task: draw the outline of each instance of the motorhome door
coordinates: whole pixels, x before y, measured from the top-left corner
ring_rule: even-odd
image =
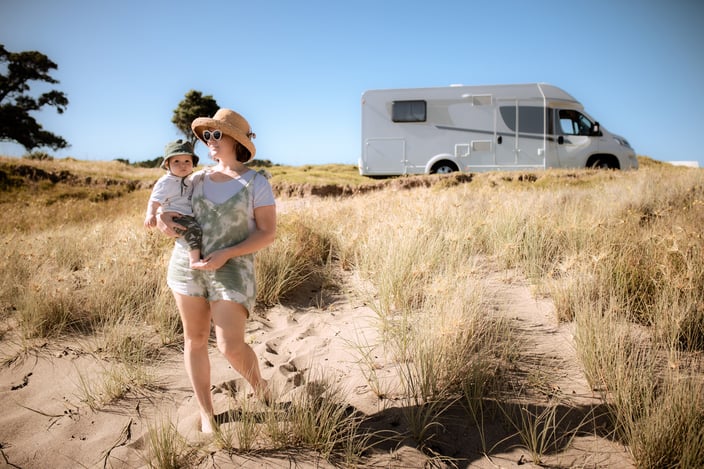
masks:
[[[531,101],[501,100],[499,104],[499,113],[497,129],[497,145],[496,158],[498,166],[514,166],[522,168],[541,168],[545,166],[545,128],[546,116],[544,107]]]
[[[365,141],[365,156],[364,160],[371,174],[406,174],[405,140],[402,138],[370,138]]]
[[[589,146],[593,144],[593,140],[590,136],[592,126],[592,122],[583,114],[577,110],[567,109],[562,109],[554,111],[558,114],[558,125],[560,134],[557,138],[558,145],[557,145],[559,161],[561,167],[578,167],[585,164],[586,157],[590,152]]]
[[[514,99],[501,99],[496,101],[499,113],[497,117],[496,134],[496,144],[495,161],[498,166],[513,165],[517,163],[518,159],[519,147],[518,148],[519,138],[518,129],[516,125],[518,109],[518,101]]]

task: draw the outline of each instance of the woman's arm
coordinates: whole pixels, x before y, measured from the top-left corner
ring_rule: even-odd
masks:
[[[186,231],[186,227],[178,223],[174,222],[174,218],[178,217],[178,213],[174,212],[162,212],[157,214],[156,221],[156,225],[159,230],[166,235],[170,237],[176,238],[182,236],[173,229],[175,228],[179,228]]]

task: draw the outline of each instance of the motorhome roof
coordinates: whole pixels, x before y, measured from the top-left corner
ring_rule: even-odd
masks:
[[[440,92],[444,90],[449,93],[457,93],[470,95],[483,94],[489,94],[514,98],[523,99],[545,98],[550,102],[566,102],[573,103],[573,107],[581,107],[578,101],[568,93],[556,86],[546,83],[527,83],[523,84],[470,85],[452,85],[440,87],[399,88],[393,89],[374,89],[365,91],[362,95],[379,93],[386,94],[397,94],[401,95],[409,93],[413,93],[419,95],[429,95]]]

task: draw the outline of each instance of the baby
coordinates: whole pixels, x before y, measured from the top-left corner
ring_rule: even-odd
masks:
[[[186,230],[177,230],[189,246],[189,259],[191,268],[196,269],[201,268],[201,256],[202,230],[193,215],[191,200],[193,189],[190,176],[197,165],[199,158],[194,152],[190,142],[178,140],[166,144],[164,158],[161,167],[167,170],[167,174],[158,179],[153,189],[149,200],[144,223],[144,227],[151,228],[156,227],[156,217],[158,212],[176,212],[179,216],[173,220],[186,227]]]

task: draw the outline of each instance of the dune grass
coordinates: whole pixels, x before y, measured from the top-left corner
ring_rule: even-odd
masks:
[[[345,199],[316,201],[313,207],[281,213],[277,243],[258,254],[259,305],[263,308],[292,298],[303,285],[336,283],[335,268],[352,272],[362,280],[354,292],[375,310],[382,343],[354,343],[364,375],[381,400],[394,396],[403,410],[407,435],[430,454],[447,409],[462,401],[468,417],[481,426],[486,399],[502,399],[508,387],[501,381],[514,358],[509,325],[487,314],[486,300],[477,280],[482,264],[517,269],[529,277],[537,293],[553,298],[559,320],[575,323],[577,350],[589,382],[602,396],[613,422],[614,436],[628,446],[637,467],[694,467],[703,465],[704,317],[704,171],[649,164],[637,172],[551,170],[540,173],[492,173],[476,175],[471,183],[375,193]],[[0,261],[0,314],[6,331],[15,328],[27,348],[35,340],[76,334],[91,337],[92,351],[115,360],[117,373],[105,372],[99,384],[83,382],[84,400],[99,408],[105,401],[99,395],[121,398],[118,375],[127,376],[150,390],[149,365],[158,359],[160,347],[180,342],[180,326],[163,276],[172,241],[140,228],[148,190],[131,187],[112,197],[96,195],[103,189],[42,186],[36,195],[18,187],[2,193],[0,204],[8,221],[2,229],[5,256]],[[299,396],[286,410],[285,426],[272,408],[269,423],[257,422],[231,429],[222,446],[249,451],[305,446],[329,459],[358,465],[370,441],[354,416],[344,412],[345,393],[318,376],[307,379],[322,385]],[[552,407],[509,416],[535,463],[541,461],[558,437],[559,422]],[[149,450],[177,465],[192,455],[182,452],[167,425],[149,432],[157,447]],[[376,375],[375,363],[364,350],[381,349],[394,366],[399,386],[387,387]],[[300,168],[302,181],[346,181],[339,175],[312,176],[319,168]],[[128,169],[110,167],[110,177],[135,177]],[[283,180],[290,174],[276,167],[267,169]]]
[[[188,443],[184,437],[179,433],[174,423],[171,419],[162,416],[161,418],[149,424],[145,440],[145,448],[142,453],[142,458],[147,468],[154,469],[184,469],[195,467],[204,459],[204,455]]]
[[[331,184],[340,185],[349,184],[353,185],[362,184],[368,184],[370,180],[360,175],[357,166],[353,165],[333,164],[319,165],[280,166],[276,165],[263,168],[272,175],[271,180],[272,184],[282,183],[293,184],[311,184],[324,185]],[[251,166],[258,169],[256,159]]]

